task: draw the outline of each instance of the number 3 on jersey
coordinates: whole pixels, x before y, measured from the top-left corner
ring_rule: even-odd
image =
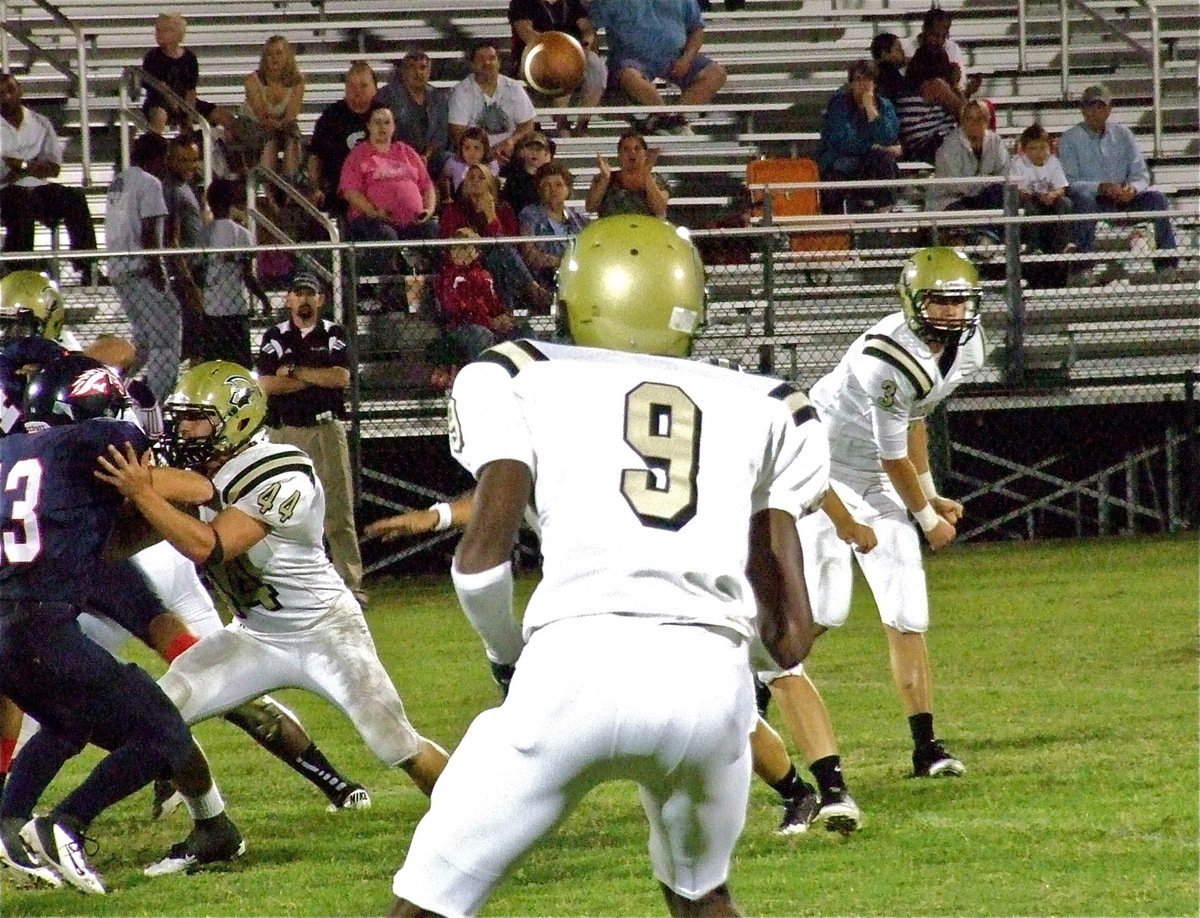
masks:
[[[695,402],[681,389],[674,385],[646,382],[637,386],[626,395],[624,440],[644,460],[648,468],[622,470],[620,491],[643,526],[679,530],[695,516],[697,507],[696,479],[698,474],[701,412]]]

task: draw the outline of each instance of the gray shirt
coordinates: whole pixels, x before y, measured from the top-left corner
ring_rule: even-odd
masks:
[[[448,150],[448,122],[449,90],[441,87],[427,86],[424,104],[419,104],[411,95],[396,75],[391,80],[378,91],[375,101],[386,106],[392,111],[395,121],[394,139],[405,142],[423,156],[428,151],[432,158]]]

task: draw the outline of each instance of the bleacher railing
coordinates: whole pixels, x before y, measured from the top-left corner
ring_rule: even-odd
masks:
[[[175,92],[172,88],[138,66],[131,66],[124,69],[118,85],[119,104],[120,162],[122,170],[130,166],[131,130],[137,118],[131,105],[132,97],[140,92],[143,85],[149,85],[173,104],[185,111],[194,122],[201,134],[203,187],[207,187],[212,183],[213,141],[212,125],[193,106]]]

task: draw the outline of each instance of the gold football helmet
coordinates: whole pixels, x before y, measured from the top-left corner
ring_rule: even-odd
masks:
[[[57,340],[62,332],[65,321],[64,298],[56,283],[45,273],[29,270],[11,272],[0,281],[0,344],[27,337],[43,337],[49,340]]]
[[[692,342],[707,320],[704,266],[687,230],[660,219],[639,214],[604,217],[587,226],[565,251],[558,270],[558,297],[565,311],[570,334],[577,344],[630,352],[682,357],[690,354]]]
[[[176,389],[163,404],[164,431],[161,445],[167,461],[173,467],[199,468],[211,460],[227,458],[245,448],[264,423],[267,410],[267,399],[256,379],[249,370],[235,363],[218,360],[200,364],[187,371],[180,379]],[[181,421],[200,419],[209,420],[214,431],[206,437],[183,437],[180,430]]]
[[[973,336],[978,326],[980,301],[982,292],[978,270],[961,251],[947,247],[927,247],[917,251],[903,266],[898,285],[900,301],[910,329],[927,343],[947,345],[956,342],[963,345]],[[962,318],[948,319],[930,317],[927,305],[937,301],[967,304]]]

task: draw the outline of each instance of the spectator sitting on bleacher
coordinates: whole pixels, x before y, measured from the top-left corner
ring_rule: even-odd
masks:
[[[900,135],[905,157],[933,164],[935,155],[943,140],[959,123],[965,99],[950,82],[952,75],[945,51],[932,45],[923,45],[909,61],[906,70],[906,90],[895,103],[900,122]]]
[[[48,180],[60,175],[62,160],[62,149],[50,119],[22,105],[22,89],[16,77],[4,72],[0,77],[0,219],[6,228],[3,250],[7,252],[32,252],[34,245],[35,220],[50,226],[63,221],[72,250],[96,250],[96,240],[92,218],[86,197],[81,189],[67,187]],[[87,283],[100,279],[97,262],[77,259],[75,266]],[[9,262],[4,267],[15,270],[29,265]]]
[[[307,168],[310,199],[317,207],[327,208],[336,213],[343,212],[344,203],[337,192],[344,162],[354,148],[366,137],[368,118],[376,92],[376,76],[369,63],[363,60],[352,62],[345,76],[343,98],[325,108],[315,124],[308,157]]]
[[[490,170],[494,176],[499,176],[499,163],[491,157],[490,144],[486,131],[478,127],[468,127],[460,136],[455,148],[455,152],[447,159],[440,175],[440,188],[443,201],[450,201],[457,192],[468,168],[472,165],[481,164]]]
[[[447,334],[458,350],[463,364],[474,360],[486,349],[501,341],[531,335],[528,326],[518,321],[497,293],[493,276],[481,260],[478,247],[467,244],[451,246],[435,279],[435,293]],[[472,227],[461,227],[453,234],[456,239],[481,238]]]
[[[541,166],[551,161],[553,154],[550,143],[543,132],[534,131],[523,138],[505,172],[501,198],[511,206],[514,212],[519,215],[525,207],[541,203],[536,179],[536,175]]]
[[[1170,205],[1165,195],[1151,186],[1148,166],[1132,131],[1120,123],[1108,121],[1113,107],[1111,95],[1106,85],[1100,84],[1086,87],[1081,98],[1083,121],[1064,132],[1059,145],[1059,154],[1069,185],[1068,192],[1078,214],[1149,211],[1169,212]],[[1159,252],[1176,249],[1176,240],[1170,220],[1164,217],[1154,220],[1155,244]],[[1076,243],[1081,251],[1090,252],[1095,249],[1096,221],[1074,222]],[[1159,269],[1177,267],[1178,259],[1173,257],[1155,259],[1155,266]]]
[[[597,155],[599,171],[591,183],[585,202],[585,209],[602,217],[618,214],[641,214],[664,218],[669,200],[669,191],[665,183],[652,171],[659,154],[659,149],[648,150],[644,136],[634,131],[628,131],[620,136],[618,143],[618,162],[621,168],[614,170],[602,154]]]
[[[1034,124],[1024,130],[1020,138],[1020,152],[1010,161],[1009,176],[1016,186],[1024,212],[1028,215],[1047,216],[1061,216],[1073,212],[1073,205],[1067,194],[1068,182],[1060,161],[1051,152],[1050,136],[1040,124]],[[1067,249],[1071,232],[1071,223],[1057,219],[1053,222],[1022,225],[1021,230],[1033,250],[1049,254],[1059,254]]]
[[[556,106],[596,107],[602,98],[608,79],[607,67],[596,51],[597,43],[595,30],[590,21],[583,0],[509,0],[508,17],[512,31],[511,75],[516,77],[526,48],[540,40],[541,33],[551,31],[563,32],[576,38],[584,49],[586,63],[582,82],[575,93],[556,97],[550,101]],[[561,137],[571,132],[575,136],[586,136],[590,116],[580,114],[573,130],[567,115],[556,116],[556,126]]]
[[[496,43],[491,40],[480,40],[471,46],[468,58],[472,73],[452,88],[449,104],[449,134],[452,145],[469,126],[479,126],[488,133],[493,155],[502,165],[507,163],[521,137],[534,129],[534,107],[523,85],[518,81],[500,73],[500,63]]]
[[[402,239],[432,239],[438,235],[438,222],[434,215],[437,205],[436,189],[419,154],[408,144],[394,140],[394,120],[390,108],[373,103],[368,118],[368,139],[354,148],[344,162],[338,190],[348,204],[347,231],[350,239],[357,241],[398,241]],[[359,273],[381,275],[401,273],[391,251],[373,251],[363,257],[368,269]]]
[[[444,206],[440,220],[440,233],[443,238],[451,238],[460,228],[468,227],[484,238],[516,237],[520,230],[516,216],[508,204],[499,199],[498,181],[482,164],[469,167],[455,198]],[[483,246],[482,260],[495,279],[502,297],[509,309],[521,308],[536,312],[547,312],[552,303],[551,294],[535,279],[514,245],[508,242]]]
[[[448,89],[430,85],[431,59],[425,51],[419,48],[409,50],[396,67],[389,82],[379,89],[374,101],[392,109],[396,127],[395,137],[416,149],[425,161],[431,177],[439,175],[450,155],[448,123],[450,93]]]
[[[848,66],[848,84],[836,91],[823,112],[818,157],[820,176],[823,181],[861,180],[866,181],[899,179],[897,160],[902,151],[899,141],[899,121],[891,102],[876,92],[877,66],[872,60],[861,59]],[[845,205],[853,211],[872,210],[889,211],[895,202],[896,191],[894,187],[847,189],[822,189],[823,210],[827,213],[842,213]]]
[[[573,190],[573,177],[566,165],[558,161],[550,161],[539,167],[535,176],[540,202],[524,207],[518,215],[522,235],[548,236],[552,241],[522,244],[521,253],[536,278],[549,289],[555,288],[557,270],[566,247],[566,238],[578,234],[591,220],[580,211],[565,205]]]
[[[913,57],[921,47],[930,47],[944,51],[951,68],[948,82],[966,98],[972,97],[982,83],[982,76],[974,73],[968,78],[965,72],[965,57],[959,45],[949,37],[953,17],[951,12],[935,5],[925,12],[922,22],[922,29],[916,36],[909,40],[908,45],[904,50],[909,58]]]
[[[279,172],[279,160],[282,153],[282,175],[293,182],[299,169],[301,136],[297,119],[302,106],[306,84],[297,66],[294,48],[286,38],[277,34],[266,40],[261,54],[259,67],[245,77],[245,101],[235,126],[238,146],[251,162],[255,157],[265,167]]]
[[[935,173],[936,178],[961,178],[985,176],[1007,176],[1009,153],[1001,137],[987,127],[989,115],[986,105],[979,101],[968,101],[963,108],[960,126],[946,137],[936,154]],[[926,210],[1001,209],[1004,201],[1004,182],[983,185],[964,185],[942,184],[929,186],[926,195]],[[974,226],[969,235],[986,235],[999,242],[1003,235],[997,226]]]
[[[173,13],[164,13],[157,16],[155,22],[155,48],[149,50],[143,58],[142,68],[146,73],[162,82],[210,122],[227,130],[232,130],[233,114],[229,109],[198,98],[199,63],[193,52],[182,47],[186,29],[186,21],[183,16]],[[191,129],[191,118],[183,109],[178,107],[155,88],[147,85],[145,98],[142,107],[150,130],[162,134],[170,124],[183,131]]]
[[[724,67],[701,52],[704,39],[703,17],[696,0],[590,0],[588,11],[592,23],[606,32],[610,78],[638,105],[662,107],[665,102],[653,83],[657,79],[667,80],[681,88],[679,103],[683,105],[702,105],[711,101],[726,82],[727,73]],[[656,115],[639,125],[640,133],[651,134],[661,131],[686,135],[693,134],[685,115]]]
[[[876,90],[879,95],[885,97],[894,103],[906,92],[907,82],[903,69],[907,62],[907,55],[902,43],[897,35],[890,33],[879,33],[873,39],[870,46],[870,53],[877,66],[878,74],[876,81]]]

